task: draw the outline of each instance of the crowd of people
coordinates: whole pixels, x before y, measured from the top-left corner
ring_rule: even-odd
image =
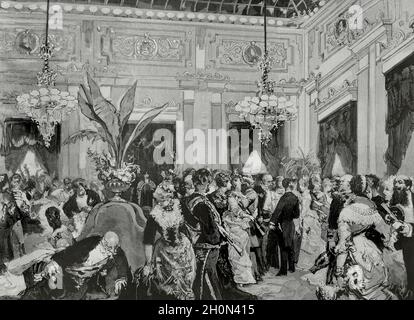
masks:
[[[414,216],[413,207],[412,180],[404,175],[381,180],[375,175],[345,175],[341,177],[323,178],[316,174],[309,177],[273,177],[269,174],[254,176],[222,170],[186,169],[179,177],[171,171],[163,171],[161,181],[157,186],[148,174],[138,175],[130,190],[122,195],[126,202],[134,202],[143,209],[146,219],[143,237],[145,264],[133,271],[120,245],[120,235],[111,230],[100,236],[79,238],[92,210],[99,204],[110,201],[111,196],[100,183],[66,178],[61,182],[46,175],[35,179],[17,174],[0,176],[0,274],[4,275],[16,259],[27,256],[40,249],[51,248],[54,253],[48,260],[24,272],[25,290],[19,294],[19,298],[82,299],[88,297],[197,300],[202,299],[257,299],[246,291],[244,287],[263,281],[263,276],[272,268],[275,276],[282,277],[297,270],[308,272],[318,286],[316,293],[319,299],[413,299],[414,263],[412,252]]]

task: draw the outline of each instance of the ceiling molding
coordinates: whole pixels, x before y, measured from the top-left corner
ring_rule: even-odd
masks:
[[[115,6],[111,5],[80,4],[71,3],[52,3],[55,5],[61,5],[63,13],[69,14],[118,17],[123,18],[129,18],[164,21],[172,21],[200,23],[227,24],[253,26],[259,26],[263,25],[264,21],[263,17],[259,16],[251,16],[232,14],[220,14],[205,12],[174,11]],[[8,13],[13,12],[46,12],[46,2],[34,2],[0,1],[0,14],[3,10]],[[271,27],[297,29],[304,21],[304,16],[298,16],[294,18],[269,17],[266,23]]]

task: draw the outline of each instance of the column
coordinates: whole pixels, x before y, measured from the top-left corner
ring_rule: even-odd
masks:
[[[317,156],[318,152],[319,136],[319,125],[316,111],[314,105],[311,105],[310,98],[311,97],[307,95],[305,101],[306,99],[306,107],[308,108],[309,112],[309,121],[310,129],[309,134],[310,138],[309,143],[309,150],[314,152]]]
[[[194,112],[194,90],[183,90],[183,118],[184,124],[183,133],[185,138],[184,145],[184,153],[182,156],[184,157],[183,161],[184,163],[184,169],[190,166],[187,164],[185,157],[185,152],[189,147],[192,143],[193,136],[190,133],[194,126],[193,124]],[[178,144],[178,139],[177,142]]]
[[[375,173],[380,177],[386,176],[387,170],[386,164],[384,160],[384,156],[386,152],[388,145],[388,136],[385,129],[386,127],[386,118],[388,110],[388,100],[387,93],[385,89],[385,76],[382,71],[382,63],[376,65],[376,100],[375,113],[376,121],[374,127],[376,131],[376,169]]]
[[[202,168],[207,166],[208,156],[208,129],[210,129],[212,124],[211,105],[210,103],[211,99],[211,93],[207,91],[199,91],[195,92],[194,103],[194,113],[193,124],[194,130],[198,132],[197,138],[193,145],[197,148],[199,156],[199,163],[194,166],[196,168]]]
[[[59,176],[63,178],[66,177],[76,178],[80,176],[79,166],[80,158],[80,141],[63,146],[62,145],[59,160]],[[80,117],[82,116],[79,110],[77,110],[70,114],[68,118],[61,124],[61,141],[63,142],[67,137],[81,129],[80,122]],[[76,97],[79,87],[75,86],[69,86],[68,90],[71,95]]]
[[[376,47],[374,43],[369,49],[369,98],[367,126],[368,132],[368,171],[367,173],[377,173],[376,166],[376,129],[377,125],[376,110],[377,103],[376,90]]]
[[[222,95],[219,93],[213,93],[211,100],[211,127],[213,135],[211,136],[214,140],[209,142],[209,154],[214,154],[214,164],[211,165],[211,168],[216,169],[225,169],[226,166],[223,160],[227,160],[226,153],[227,155],[226,139],[227,135],[223,135],[225,128],[223,128],[223,114]],[[226,147],[223,149],[223,145]],[[222,152],[225,150],[225,153]]]
[[[369,88],[369,56],[367,55],[359,60],[358,89],[357,118],[357,165],[357,172],[361,174],[366,174],[369,170],[369,148],[368,150],[369,139],[367,127],[369,126],[368,121],[370,91]]]

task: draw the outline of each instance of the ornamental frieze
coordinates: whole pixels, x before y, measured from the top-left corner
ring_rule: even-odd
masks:
[[[360,26],[356,26],[356,27],[351,24],[351,15],[347,12],[343,14],[326,26],[326,50],[328,55],[345,46],[350,46],[363,37],[367,33],[375,27],[376,22],[372,22],[365,18],[361,21]]]
[[[0,56],[7,58],[38,58],[40,47],[45,41],[45,35],[43,32],[27,29],[23,30],[19,29],[4,29],[0,31]],[[72,32],[56,32],[49,34],[49,42],[54,45],[53,58],[51,59],[61,60],[65,60],[74,56],[76,52],[76,34]]]
[[[230,40],[222,39],[218,47],[218,58],[220,65],[231,66],[256,66],[263,54],[264,50],[263,43],[254,41]],[[269,41],[268,46],[268,51],[270,56],[274,58],[274,63],[272,69],[277,70],[287,70],[287,50],[285,43]]]
[[[179,62],[183,60],[185,55],[185,47],[182,39],[180,38],[157,36],[153,36],[147,33],[143,35],[113,35],[112,42],[112,54],[115,59],[147,60],[160,61],[166,61]]]

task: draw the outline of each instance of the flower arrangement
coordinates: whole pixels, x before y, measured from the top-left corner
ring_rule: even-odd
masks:
[[[166,103],[159,107],[152,108],[143,115],[136,125],[130,136],[127,139],[124,134],[125,127],[135,107],[135,99],[137,82],[134,83],[127,91],[122,98],[118,109],[109,101],[103,97],[99,87],[87,72],[88,89],[85,85],[81,85],[78,94],[78,101],[81,113],[96,125],[97,130],[86,129],[78,131],[67,138],[63,144],[73,143],[79,140],[86,139],[92,142],[97,140],[101,140],[107,143],[109,154],[98,154],[90,152],[88,154],[95,162],[99,175],[98,177],[104,181],[108,182],[108,179],[118,179],[125,183],[133,181],[134,176],[133,172],[137,170],[137,166],[124,161],[128,150],[131,145],[154,119],[170,105],[170,103]]]
[[[94,152],[88,149],[88,157],[94,161],[96,170],[97,170],[99,180],[104,182],[108,182],[113,179],[117,179],[127,184],[131,184],[134,179],[135,181],[136,176],[140,171],[140,166],[130,163],[123,162],[119,168],[116,168],[115,163],[115,159],[112,158],[110,154]]]

